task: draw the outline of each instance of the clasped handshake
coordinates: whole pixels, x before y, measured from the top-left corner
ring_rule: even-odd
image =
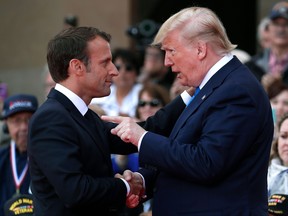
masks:
[[[120,178],[125,179],[128,183],[130,187],[130,191],[126,199],[126,206],[129,208],[133,208],[137,206],[140,202],[142,198],[143,199],[146,198],[145,193],[144,183],[142,178],[139,173],[132,172],[129,170],[125,170],[123,174],[124,175],[117,174],[116,173],[115,178]]]

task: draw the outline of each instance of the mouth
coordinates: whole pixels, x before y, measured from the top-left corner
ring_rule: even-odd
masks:
[[[106,81],[106,82],[110,87],[112,85],[112,81]]]

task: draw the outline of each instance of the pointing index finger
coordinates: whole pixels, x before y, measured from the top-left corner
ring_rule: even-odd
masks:
[[[122,122],[124,119],[124,117],[118,116],[112,116],[102,115],[101,118],[102,120],[111,122],[115,123],[119,123],[118,124]]]

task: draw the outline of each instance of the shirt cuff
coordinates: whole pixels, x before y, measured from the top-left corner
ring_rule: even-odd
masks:
[[[120,179],[125,183],[127,191],[126,197],[129,195],[130,191],[130,187],[128,183],[125,179],[121,178]],[[145,180],[141,173],[137,172],[134,172],[140,175],[142,179],[143,183],[143,186],[145,190]]]
[[[144,136],[148,131],[145,131],[141,137],[140,138],[138,142],[138,153],[140,150],[141,144]]]
[[[128,183],[125,179],[121,178],[120,179],[125,183],[127,191],[126,197],[127,196],[128,196],[130,192],[130,187]],[[142,176],[142,178],[143,178],[143,177]]]
[[[145,185],[145,180],[141,173],[137,172],[134,172],[140,175],[143,181],[143,185],[144,189],[146,188]]]

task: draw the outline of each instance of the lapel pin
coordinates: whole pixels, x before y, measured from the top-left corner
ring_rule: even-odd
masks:
[[[206,97],[206,96],[205,94],[202,98],[203,101]]]

